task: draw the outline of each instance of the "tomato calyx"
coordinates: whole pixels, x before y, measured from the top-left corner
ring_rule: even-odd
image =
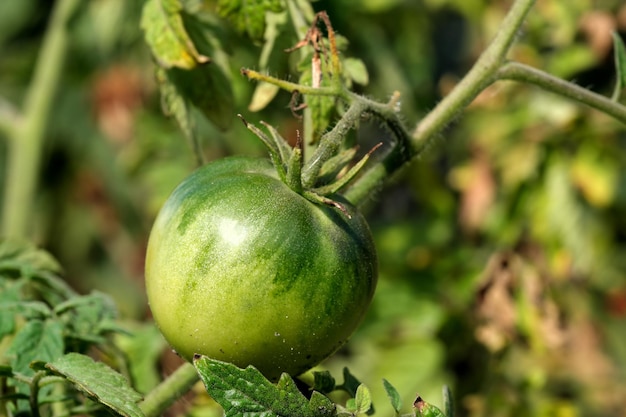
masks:
[[[304,148],[302,140],[298,133],[295,147],[291,147],[273,126],[261,120],[261,124],[267,129],[267,134],[239,114],[238,116],[247,128],[261,140],[269,151],[269,155],[279,177],[287,186],[313,203],[332,206],[340,211],[347,217],[351,217],[344,205],[334,197],[343,189],[359,174],[369,159],[372,153],[380,147],[382,143],[376,145],[358,161],[349,168],[357,152],[357,147],[350,148],[335,152],[328,152],[329,156],[318,157],[316,163],[320,168],[313,177],[303,181]]]

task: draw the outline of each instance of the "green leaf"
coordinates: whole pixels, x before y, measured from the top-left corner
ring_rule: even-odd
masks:
[[[613,32],[613,40],[615,60],[616,72],[616,83],[613,94],[612,100],[618,101],[624,88],[626,87],[626,47],[624,43],[618,33]]]
[[[12,377],[13,375],[12,367],[7,365],[0,365],[0,377]]]
[[[209,58],[199,53],[186,30],[184,24],[182,14],[183,7],[179,0],[147,0],[144,5],[140,24],[145,33],[145,38],[152,51],[153,55],[163,68],[176,68],[190,69],[195,67],[199,64],[208,62]]]
[[[308,401],[299,391],[294,390],[295,384],[286,380],[291,378],[286,375],[282,376],[278,385],[274,385],[252,366],[241,369],[232,364],[202,356],[194,358],[194,363],[205,386],[212,398],[222,406],[227,417],[244,416],[261,416],[265,417],[280,416],[306,417],[315,415],[311,409]]]
[[[367,85],[369,82],[369,77],[367,69],[365,65],[362,60],[354,58],[345,58],[342,62],[344,76],[346,76],[351,80],[358,84],[363,85]]]
[[[283,11],[285,6],[283,0],[219,0],[217,10],[219,15],[229,20],[236,30],[243,34],[247,34],[252,40],[261,40],[265,32],[266,16],[266,12],[273,12],[277,13]]]
[[[234,114],[234,99],[230,81],[221,68],[213,63],[206,63],[189,70],[174,68],[167,70],[167,79],[174,85],[176,93],[192,104],[219,129],[226,130],[231,126]]]
[[[260,71],[266,71],[269,65],[270,57],[275,45],[275,41],[281,33],[281,29],[287,22],[287,12],[278,13],[268,12],[266,15],[266,22],[267,24],[264,35],[264,43],[259,60],[259,67]],[[262,110],[271,102],[280,90],[279,86],[265,82],[260,82],[255,89],[248,108],[250,111],[255,112]]]
[[[196,130],[196,122],[193,112],[193,106],[186,97],[184,97],[175,84],[169,79],[167,71],[158,67],[156,74],[157,81],[159,86],[162,107],[165,115],[174,117],[178,125],[181,129],[185,137],[188,141],[196,157],[196,161],[199,166],[203,163],[204,159],[202,153],[201,143]]]
[[[400,395],[394,386],[390,382],[383,378],[383,385],[388,397],[395,412],[399,415],[402,405],[401,399]]]
[[[55,314],[64,320],[66,327],[66,331],[70,336],[75,338],[98,343],[104,342],[103,336],[116,328],[109,325],[117,318],[117,310],[114,301],[107,295],[96,290],[90,294],[72,298],[56,306],[54,310]]]
[[[30,363],[35,360],[51,361],[56,359],[62,355],[64,351],[63,330],[62,324],[56,321],[48,320],[29,320],[17,333],[5,355],[10,358],[10,363],[15,371],[29,375],[33,373],[30,367]]]
[[[355,401],[355,410],[357,414],[362,414],[367,413],[371,410],[372,406],[371,394],[368,388],[362,383],[357,389],[356,394],[354,399]]]
[[[76,294],[59,275],[62,269],[58,262],[46,251],[38,248],[30,243],[16,240],[0,239],[0,290],[3,286],[3,280],[27,279],[18,285],[22,286],[26,281],[34,287],[28,289],[29,298],[42,299],[47,302],[53,304]],[[18,296],[15,300],[23,299],[20,287]],[[0,299],[5,299],[3,294]]]
[[[342,389],[348,393],[351,397],[355,397],[357,390],[361,383],[354,375],[352,375],[347,367],[344,367],[343,370],[344,383],[337,387],[338,389]]]
[[[2,239],[0,242],[0,276],[14,276],[17,271],[22,276],[30,276],[40,274],[46,272],[61,273],[61,268],[58,262],[47,252],[36,247],[30,243],[14,240]]]
[[[314,378],[314,382],[313,389],[320,392],[325,394],[334,391],[336,387],[336,382],[328,370],[319,372],[317,371],[313,373]]]
[[[310,401],[309,406],[311,410],[313,415],[318,417],[333,416],[337,415],[336,405],[326,396],[316,391],[313,391]]]
[[[116,413],[128,417],[144,417],[137,404],[143,397],[131,388],[125,377],[103,363],[97,362],[87,356],[76,353],[68,353],[45,366],[55,374],[65,377],[89,397],[106,406]]]

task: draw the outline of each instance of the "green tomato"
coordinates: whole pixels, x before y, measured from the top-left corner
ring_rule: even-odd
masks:
[[[158,215],[149,238],[145,270],[147,293],[154,319],[167,340],[182,357],[191,360],[194,354],[201,354],[242,367],[253,365],[270,379],[277,379],[283,371],[296,376],[318,364],[342,346],[361,321],[370,303],[377,282],[377,262],[374,244],[366,221],[354,207],[342,200],[346,213],[325,205],[315,204],[293,191],[280,180],[271,164],[263,159],[231,157],[208,164],[193,173],[176,188]]]

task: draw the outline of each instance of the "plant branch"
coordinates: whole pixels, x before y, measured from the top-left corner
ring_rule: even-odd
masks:
[[[32,82],[26,95],[22,118],[14,130],[9,142],[9,155],[6,176],[6,185],[2,223],[2,235],[14,237],[26,237],[28,224],[31,217],[45,133],[54,96],[55,96],[67,50],[68,38],[67,26],[71,17],[81,3],[81,0],[58,0],[55,4],[49,25],[37,61]]]
[[[354,100],[346,112],[333,128],[321,137],[319,145],[302,170],[302,184],[304,188],[311,188],[313,185],[324,163],[330,159],[337,151],[341,145],[348,131],[354,127],[367,108],[361,100]]]
[[[186,362],[170,375],[148,394],[139,406],[145,417],[158,417],[178,399],[190,390],[193,385],[199,380],[199,376],[193,364]]]
[[[315,87],[307,86],[283,80],[267,75],[258,72],[253,70],[244,68],[240,70],[242,74],[249,79],[266,82],[275,85],[284,90],[295,94],[295,92],[306,95],[319,96],[336,96],[342,94],[341,91],[333,87]]]
[[[452,120],[464,109],[488,86],[495,81],[496,72],[503,64],[507,54],[514,41],[518,31],[536,0],[516,0],[509,12],[501,23],[498,32],[493,40],[488,46],[468,73],[450,93],[419,123],[412,136],[416,154],[421,153],[432,139],[443,130],[448,123]]]
[[[524,64],[513,62],[508,62],[499,69],[496,74],[497,79],[502,80],[509,80],[533,84],[553,93],[569,98],[601,111],[626,124],[626,107],[606,97],[537,69]]]
[[[505,63],[507,54],[513,43],[518,31],[536,0],[516,0],[506,16],[501,23],[497,34],[467,74],[455,87],[418,125],[411,135],[410,140],[412,150],[402,150],[402,142],[401,131],[397,133],[392,129],[400,142],[379,162],[367,170],[343,195],[355,205],[362,205],[372,192],[380,189],[390,176],[397,174],[406,166],[408,153],[411,159],[419,156],[433,139],[463,110],[486,88],[496,80],[498,71]],[[388,118],[383,115],[384,120]]]

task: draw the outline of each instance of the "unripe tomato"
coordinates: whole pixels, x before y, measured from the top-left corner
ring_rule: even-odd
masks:
[[[155,321],[167,340],[180,355],[189,360],[197,353],[242,367],[253,365],[270,379],[277,379],[283,371],[295,376],[311,368],[333,353],[344,343],[361,321],[373,295],[377,278],[377,263],[375,249],[367,223],[359,212],[347,202],[342,202],[346,213],[329,206],[312,203],[292,190],[279,180],[272,165],[264,159],[233,157],[212,162],[194,172],[175,189],[158,215],[149,238],[145,272],[148,298]]]

